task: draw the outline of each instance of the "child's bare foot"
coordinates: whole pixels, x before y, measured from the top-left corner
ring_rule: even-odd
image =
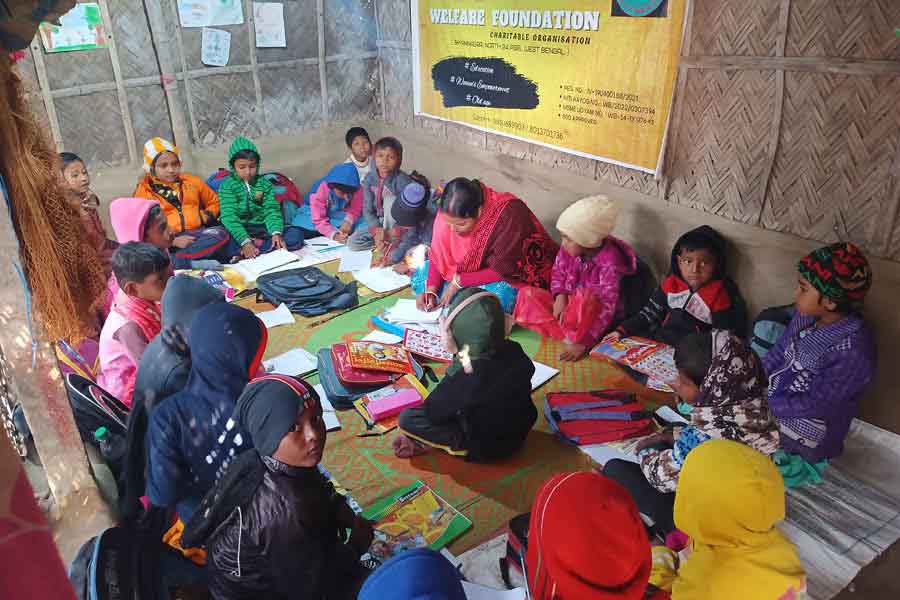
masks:
[[[410,458],[421,455],[427,454],[429,450],[425,445],[400,433],[394,440],[392,444],[395,456],[399,458]]]

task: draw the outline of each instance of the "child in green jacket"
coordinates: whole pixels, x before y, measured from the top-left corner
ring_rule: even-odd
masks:
[[[219,190],[220,220],[240,248],[242,258],[253,258],[272,249],[296,250],[303,246],[303,232],[298,228],[284,225],[281,207],[276,199],[274,185],[259,173],[260,155],[256,146],[247,138],[237,137],[230,147],[228,154],[231,174],[223,180]]]

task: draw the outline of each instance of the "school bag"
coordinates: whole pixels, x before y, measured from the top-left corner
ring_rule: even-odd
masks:
[[[278,307],[283,302],[291,312],[306,317],[320,316],[330,311],[350,308],[358,304],[357,282],[345,283],[336,277],[327,275],[316,267],[304,267],[280,272],[261,275],[256,281],[256,294],[257,302],[266,301]]]
[[[751,334],[751,347],[761,359],[777,342],[790,323],[796,311],[794,305],[782,305],[763,309],[753,323]]]
[[[220,187],[225,178],[231,174],[229,170],[221,168],[215,172],[207,178],[206,183],[214,192],[218,193]]]
[[[292,222],[297,211],[303,202],[303,198],[300,193],[294,182],[287,176],[277,172],[271,172],[261,175],[266,179],[272,183],[275,189],[275,197],[281,206],[284,222],[288,224]]]
[[[657,285],[657,281],[648,264],[638,256],[636,261],[637,267],[635,273],[623,277],[621,285],[621,294],[623,299],[624,313],[623,319],[627,320],[639,312],[646,304]]]
[[[404,375],[385,373],[393,378],[387,382],[373,383],[363,385],[343,384],[336,368],[332,349],[325,347],[317,352],[319,381],[332,405],[339,410],[348,410],[353,409],[353,402],[364,395],[377,390]],[[413,357],[412,361],[416,377],[427,389],[429,381],[437,383],[437,378],[430,366],[423,368]]]
[[[519,573],[523,578],[528,576],[524,571],[531,512],[513,517],[508,523],[506,529],[507,539],[506,552],[499,560],[500,571],[502,579],[508,589],[513,589],[518,586],[511,581],[511,570]]]
[[[75,373],[70,373],[65,376],[66,387],[76,424],[83,439],[94,444],[94,433],[98,428],[103,427],[107,428],[112,436],[120,436],[124,438],[127,432],[127,423],[130,409],[111,394],[92,381]]]
[[[550,427],[562,440],[575,445],[600,444],[650,434],[653,430],[652,413],[645,410],[632,393],[620,390],[606,390],[587,392],[552,392],[545,395],[544,414]]]

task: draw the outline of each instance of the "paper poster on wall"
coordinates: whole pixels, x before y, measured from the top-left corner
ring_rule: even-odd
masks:
[[[412,0],[415,113],[456,123],[651,173],[657,169],[670,114],[684,25],[685,0],[466,0],[452,3],[445,0]]]
[[[46,52],[51,53],[103,48],[107,47],[105,32],[98,3],[78,3],[71,10],[60,18],[60,26],[45,22],[40,24],[40,34]]]
[[[177,4],[181,27],[209,27],[244,24],[244,20],[242,4],[241,0],[178,0]]]
[[[204,65],[220,67],[228,64],[230,52],[231,33],[224,30],[209,28],[203,28],[201,38],[201,61]]]
[[[268,2],[253,2],[256,48],[286,47],[286,35],[282,3]]]

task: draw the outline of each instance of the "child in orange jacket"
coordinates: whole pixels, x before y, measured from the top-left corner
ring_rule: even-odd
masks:
[[[144,146],[144,168],[147,173],[138,184],[133,196],[158,201],[173,235],[171,252],[176,268],[188,268],[186,261],[211,260],[228,262],[236,253],[227,230],[219,225],[219,202],[217,194],[201,179],[191,174],[181,172],[181,160],[177,149],[172,143],[157,137],[150,140]]]

